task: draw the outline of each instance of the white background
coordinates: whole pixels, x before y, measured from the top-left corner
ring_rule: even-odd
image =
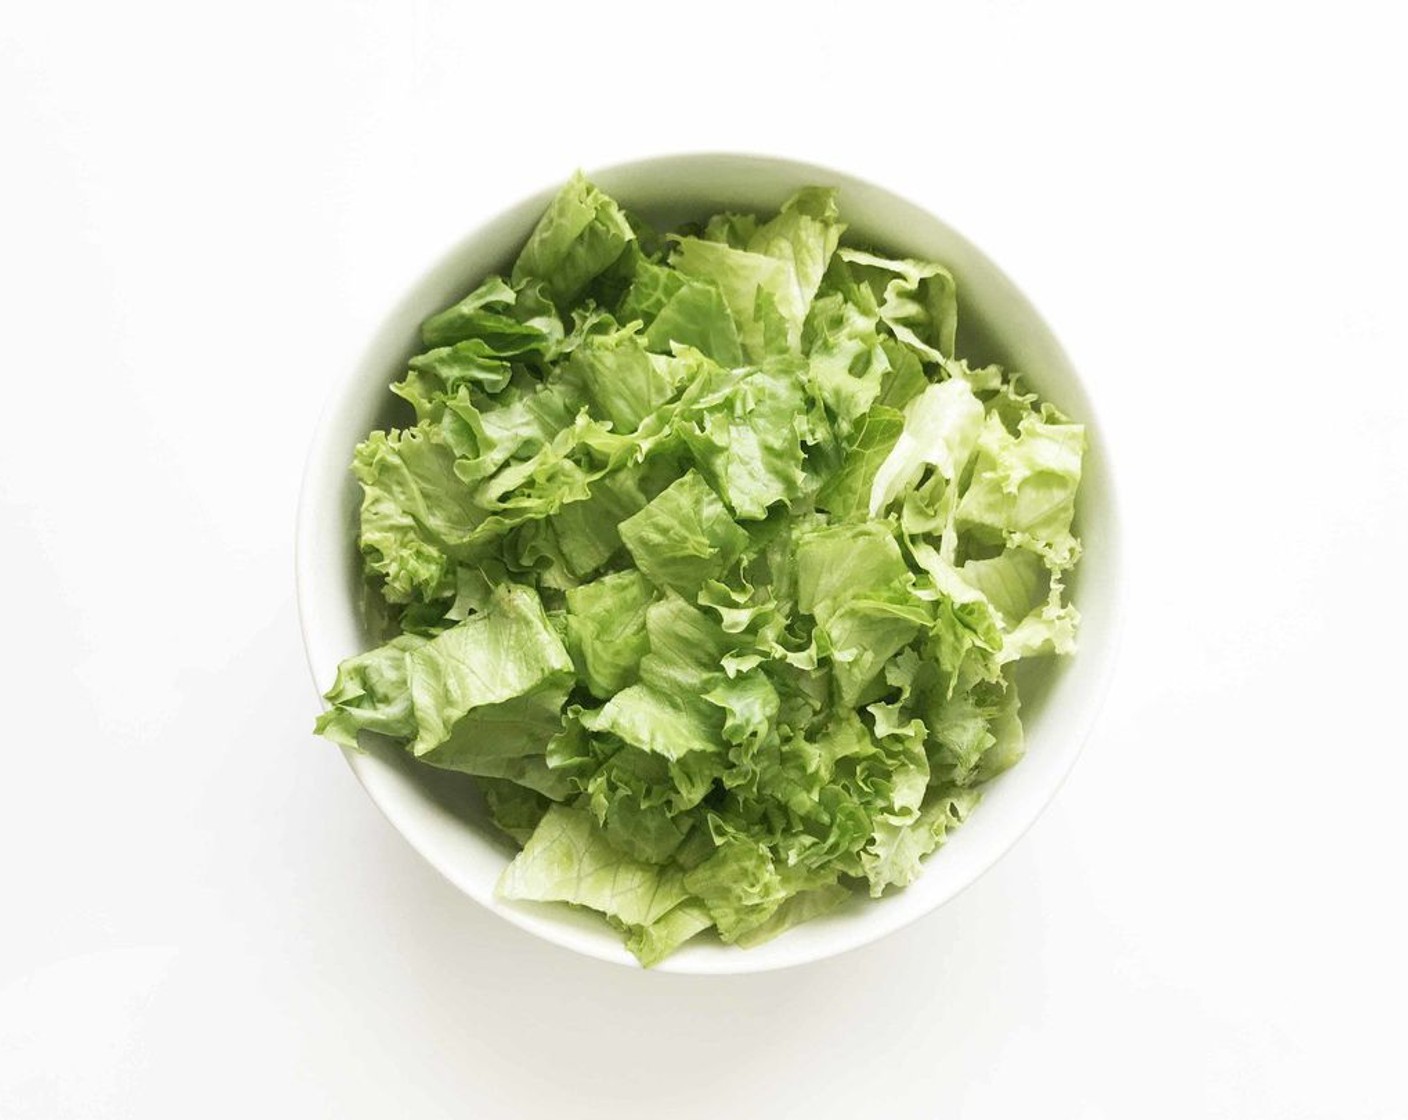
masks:
[[[1408,403],[1403,40],[1388,5],[817,5],[487,5],[31,4],[8,8],[0,32],[0,295],[4,339],[0,495],[4,767],[0,779],[0,1117],[36,1117],[809,1117],[1408,1117],[1403,635]],[[774,152],[856,172],[923,202],[986,249],[1045,311],[1100,403],[1123,501],[1128,586],[1123,655],[1104,713],[1075,773],[1044,819],[996,869],[943,911],[870,949],[785,973],[717,979],[649,975],[574,957],[493,919],[427,869],[370,805],[335,750],[310,736],[316,705],[297,634],[290,544],[300,470],[317,413],[385,308],[449,243],[495,210],[581,166],[697,148]]]

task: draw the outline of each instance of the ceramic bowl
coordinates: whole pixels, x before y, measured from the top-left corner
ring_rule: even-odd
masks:
[[[804,184],[837,186],[848,242],[888,253],[944,262],[956,276],[960,302],[959,353],[973,361],[993,360],[1025,373],[1031,387],[1088,427],[1090,441],[1078,506],[1077,530],[1086,549],[1069,587],[1083,618],[1076,655],[1036,661],[1021,682],[1028,750],[1021,763],[988,785],[981,806],[931,859],[919,881],[878,901],[863,898],[748,951],[699,937],[657,967],[657,971],[706,974],[762,971],[813,961],[873,942],[941,906],[993,865],[1035,821],[1075,762],[1096,714],[1113,659],[1117,626],[1118,530],[1110,467],[1093,403],[1053,332],[1011,280],[975,246],[927,210],[879,186],[823,167],[774,158],[731,154],[694,154],[645,159],[588,173],[603,190],[662,229],[723,210],[770,212]],[[307,465],[298,516],[296,569],[300,615],[308,658],[319,692],[331,686],[338,662],[375,644],[364,626],[360,564],[355,543],[359,491],[348,469],[354,446],[372,430],[396,422],[403,406],[388,390],[414,351],[421,320],[458,299],[488,273],[506,271],[554,192],[556,184],[517,204],[457,240],[410,288],[373,334],[360,362],[337,387],[317,429]],[[418,764],[390,745],[346,757],[370,797],[416,851],[462,891],[522,929],[564,947],[605,960],[635,965],[616,933],[595,915],[563,906],[505,902],[493,890],[514,849],[488,822],[470,778]]]

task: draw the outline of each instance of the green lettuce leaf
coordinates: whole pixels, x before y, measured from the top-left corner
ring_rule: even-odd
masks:
[[[646,627],[646,613],[656,594],[654,586],[637,571],[629,570],[604,576],[597,580],[566,591],[566,639],[579,680],[597,697],[607,699],[636,681],[640,661],[649,649],[649,639]]]
[[[797,925],[833,911],[853,898],[853,892],[838,883],[831,883],[792,894],[768,917],[739,935],[734,942],[742,948],[752,948],[771,940]]]
[[[416,597],[427,600],[444,596],[452,590],[454,574],[452,559],[467,542],[471,531],[486,515],[455,471],[456,456],[433,427],[419,426],[394,433],[375,432],[357,448],[352,469],[363,489],[359,542],[366,565],[385,578],[388,599],[400,603]]]
[[[357,748],[359,733],[365,730],[395,738],[406,738],[415,735],[416,725],[407,684],[406,654],[424,644],[425,638],[404,633],[382,646],[344,661],[338,669],[335,681],[325,698],[331,706],[317,718],[315,731],[346,748]]]
[[[989,416],[979,435],[973,480],[956,508],[959,525],[973,530],[979,537],[1037,551],[1057,568],[1067,567],[1077,559],[1079,546],[1071,530],[1085,444],[1084,426],[1065,422],[1052,422],[1030,413],[1022,419],[1015,437],[996,416]]]
[[[619,525],[620,536],[639,569],[657,586],[686,594],[694,594],[705,581],[717,577],[739,557],[750,542],[747,534],[729,516],[722,502],[698,472],[690,471],[654,498],[648,505]]]
[[[780,307],[797,307],[803,317],[815,296],[845,228],[840,219],[835,190],[812,187],[798,192],[785,202],[777,216],[757,228],[748,239],[747,248],[749,252],[778,259],[789,265],[794,292],[789,299],[783,300],[769,289]]]
[[[745,355],[757,361],[771,350],[767,342],[766,317],[758,314],[760,296],[766,298],[765,306],[778,316],[786,332],[799,334],[806,308],[800,303],[800,292],[793,272],[788,263],[773,257],[731,248],[720,243],[685,237],[679,242],[670,264],[681,273],[696,280],[709,282],[716,287],[731,312]]]
[[[957,320],[956,284],[949,271],[937,263],[908,260],[891,260],[858,250],[842,250],[840,255],[850,266],[860,281],[869,285],[874,293],[879,315],[897,339],[926,360],[940,362],[954,355]]]
[[[516,781],[481,776],[477,783],[483,794],[490,817],[494,824],[521,847],[526,843],[553,802],[536,791],[520,785]]]
[[[670,354],[675,346],[690,346],[728,369],[743,364],[743,356],[737,328],[720,288],[714,281],[690,278],[664,265],[644,260],[637,264],[631,285],[624,296],[618,314],[621,321],[639,320],[645,325],[644,340],[650,351]]]
[[[910,490],[919,479],[926,466],[930,466],[947,482],[952,484],[958,479],[977,446],[984,423],[984,409],[965,380],[952,379],[928,387],[908,404],[905,410],[905,426],[889,455],[875,472],[870,497],[870,515],[875,517],[902,493]]]
[[[867,687],[876,681],[886,662],[933,621],[932,607],[913,593],[913,577],[890,530],[876,522],[830,526],[807,534],[798,545],[798,607],[816,617],[821,652],[830,659],[841,704],[850,707],[860,703]]]
[[[555,800],[565,800],[573,791],[568,778],[551,770],[546,763],[546,747],[562,727],[562,709],[568,694],[568,682],[560,680],[548,682],[520,696],[475,708],[458,720],[445,741],[417,756],[421,761],[445,769],[511,781]]]
[[[803,378],[843,435],[848,434],[878,400],[893,369],[893,361],[880,333],[878,316],[834,294],[817,299],[807,319],[803,339],[808,358]]]
[[[980,798],[975,791],[936,792],[915,820],[882,819],[870,843],[862,854],[862,861],[872,897],[878,897],[890,886],[907,886],[917,878],[922,870],[921,860],[941,845],[950,830],[967,818]]]
[[[688,900],[672,909],[648,925],[625,927],[627,947],[647,968],[660,962],[685,943],[712,925],[712,920],[706,907],[696,901]]]
[[[595,410],[613,423],[618,431],[634,432],[645,418],[654,414],[675,396],[682,370],[680,366],[648,352],[634,325],[619,331],[592,336],[574,352],[570,360],[572,370],[579,375]]]
[[[500,897],[511,900],[564,901],[598,910],[633,933],[650,928],[690,898],[678,870],[650,865],[623,855],[612,847],[588,811],[555,805],[548,810],[523,849],[504,872],[496,888]]]
[[[614,263],[636,235],[618,205],[578,173],[556,196],[534,230],[513,267],[512,278],[515,284],[531,279],[540,281],[554,302],[560,306],[570,305],[594,279]]]
[[[703,709],[689,698],[658,690],[646,684],[633,684],[614,694],[602,709],[582,715],[582,723],[591,731],[610,734],[646,753],[657,754],[673,762],[692,751],[713,752],[720,750],[722,742],[722,719]]]
[[[681,432],[700,470],[739,520],[760,520],[778,503],[790,503],[802,494],[804,484],[802,436],[797,423],[806,405],[797,379],[782,370],[720,371],[717,381],[694,405],[690,421]]]
[[[894,409],[877,405],[865,415],[840,466],[819,489],[816,495],[816,503],[839,520],[868,520],[872,489],[876,475],[895,447],[905,426],[904,416]]]
[[[786,348],[795,349],[800,341],[803,323],[844,227],[839,221],[833,192],[814,188],[802,191],[788,201],[775,219],[751,230],[746,246],[729,243],[735,239],[680,238],[670,263],[676,271],[692,279],[715,284],[732,315],[746,355],[756,361],[777,352],[779,340]],[[768,336],[774,325],[781,328],[782,338]],[[741,231],[736,222],[729,232]]]
[[[496,594],[490,608],[408,652],[406,659],[407,684],[418,731],[410,748],[419,758],[446,743],[459,720],[475,709],[508,701],[540,688],[571,683],[574,673],[572,662],[555,629],[548,622],[537,594],[529,588],[507,583]]]
[[[458,303],[426,320],[421,329],[422,340],[427,347],[444,347],[472,337],[481,337],[488,332],[486,324],[506,321],[503,311],[517,300],[516,290],[500,277],[494,276],[487,279]]]

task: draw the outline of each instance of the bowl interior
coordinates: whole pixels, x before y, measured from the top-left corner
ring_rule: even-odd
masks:
[[[1022,762],[987,786],[980,808],[929,861],[920,881],[879,901],[859,900],[748,952],[698,938],[656,968],[681,973],[732,973],[767,970],[825,957],[864,944],[899,928],[952,897],[996,861],[1034,821],[1072,765],[1097,710],[1113,656],[1117,618],[1117,547],[1115,509],[1104,445],[1091,403],[1060,345],[1030,303],[989,259],[937,218],[889,191],[825,168],[778,159],[733,155],[687,155],[639,161],[594,172],[590,177],[625,206],[663,229],[722,210],[774,210],[801,185],[836,185],[848,230],[843,243],[945,263],[957,277],[960,311],[958,353],[972,361],[995,361],[1026,374],[1030,386],[1088,428],[1089,444],[1076,522],[1085,552],[1070,582],[1071,598],[1083,614],[1077,655],[1026,665],[1020,683],[1028,752]],[[404,405],[387,390],[411,356],[421,320],[451,303],[491,272],[506,271],[556,188],[550,188],[508,210],[459,242],[411,289],[374,335],[360,364],[329,404],[310,455],[299,514],[297,560],[300,614],[311,669],[320,692],[331,685],[338,662],[373,645],[363,602],[363,584],[355,543],[359,492],[348,470],[354,446],[371,430],[406,420]],[[418,764],[389,743],[362,754],[348,752],[348,761],[373,800],[421,855],[465,892],[495,912],[548,940],[602,959],[634,965],[615,933],[594,915],[563,906],[504,902],[494,897],[494,885],[514,847],[489,824],[471,778]]]

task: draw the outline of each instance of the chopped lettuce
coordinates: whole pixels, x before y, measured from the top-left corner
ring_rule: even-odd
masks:
[[[647,967],[706,931],[745,949],[836,908],[905,887],[979,802],[984,784],[1019,761],[1025,748],[1014,662],[1073,651],[1079,618],[1065,588],[1081,550],[1074,526],[1085,430],[995,366],[971,368],[955,354],[958,294],[945,267],[844,246],[839,198],[829,188],[802,189],[773,216],[721,213],[666,238],[647,229],[579,174],[552,201],[507,276],[492,276],[422,325],[421,349],[392,388],[414,415],[402,426],[369,434],[352,465],[362,491],[358,543],[369,580],[392,625],[384,643],[340,665],[316,731],[352,750],[363,733],[400,742],[418,762],[474,776],[493,822],[521,848],[498,884],[503,899],[573,905],[599,912]]]

